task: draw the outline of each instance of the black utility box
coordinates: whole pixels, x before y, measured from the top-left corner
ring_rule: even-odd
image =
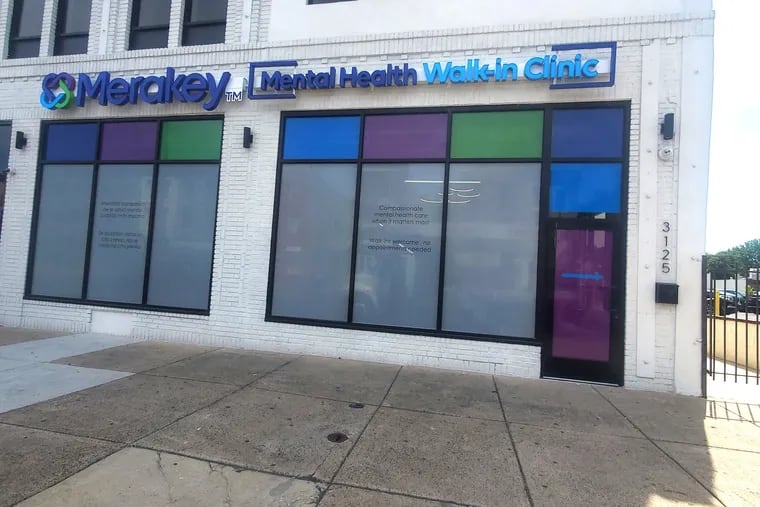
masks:
[[[673,304],[678,304],[678,285],[673,283],[656,283],[656,293],[655,295],[656,303]]]

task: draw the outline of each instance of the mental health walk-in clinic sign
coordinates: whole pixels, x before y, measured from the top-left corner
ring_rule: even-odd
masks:
[[[248,77],[234,76],[228,71],[217,76],[211,73],[197,73],[183,74],[169,66],[162,75],[140,76],[126,78],[112,77],[106,70],[93,77],[88,74],[79,74],[77,80],[69,73],[51,73],[43,78],[40,102],[43,107],[52,110],[64,109],[73,105],[84,107],[88,100],[95,100],[101,105],[151,104],[198,103],[207,111],[215,110],[224,99],[228,102],[242,101],[244,95],[251,100],[295,98],[297,90],[320,90],[342,88],[364,88],[405,87],[423,85],[453,85],[483,83],[507,83],[520,80],[549,82],[551,89],[605,87],[614,86],[615,79],[616,42],[552,46],[550,54],[529,58],[522,61],[508,61],[497,56],[492,59],[473,57],[460,62],[450,61],[423,62],[419,64],[387,64],[378,68],[363,69],[353,66],[296,72],[299,63],[294,60],[249,63]],[[584,55],[584,50],[592,50],[594,57]]]

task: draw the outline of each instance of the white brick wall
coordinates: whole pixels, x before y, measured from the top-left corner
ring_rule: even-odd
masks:
[[[117,76],[159,72],[169,64],[179,69],[227,70],[246,75],[248,61],[294,58],[302,65],[320,66],[365,60],[464,59],[468,51],[506,55],[542,53],[550,44],[614,40],[619,41],[617,85],[612,88],[550,91],[545,85],[521,81],[504,85],[421,86],[405,89],[303,91],[295,101],[248,101],[221,105],[217,112],[225,115],[224,137],[210,317],[132,311],[106,310],[132,315],[132,335],[149,339],[172,339],[197,343],[218,344],[534,377],[539,376],[540,348],[526,346],[269,323],[264,322],[280,111],[299,109],[307,110],[619,100],[632,101],[631,120],[628,231],[627,239],[625,381],[630,387],[674,391],[674,358],[677,335],[674,308],[662,305],[656,306],[654,334],[641,338],[655,341],[655,378],[637,377],[637,270],[640,252],[652,252],[655,265],[657,245],[639,245],[638,216],[640,147],[640,130],[658,125],[641,125],[642,46],[660,40],[660,74],[657,78],[659,118],[666,112],[681,113],[682,45],[684,38],[712,35],[712,14],[695,15],[677,14],[430,31],[420,33],[327,37],[297,42],[266,42],[272,0],[233,0],[230,5],[226,45],[180,47],[181,10],[177,4],[172,10],[170,48],[126,52],[130,6],[127,0],[97,0],[91,26],[99,31],[103,2],[110,2],[106,54],[99,54],[96,32],[92,32],[89,55],[0,61],[0,120],[13,120],[13,130],[23,130],[29,139],[27,148],[11,152],[5,219],[0,244],[0,323],[78,332],[89,330],[93,313],[105,310],[86,306],[24,301],[23,297],[41,119],[90,118],[204,114],[197,105],[101,107],[96,104],[55,113],[42,109],[38,102],[40,78],[51,71],[90,72],[109,70]],[[678,151],[674,162],[657,164],[657,214],[670,217],[676,228]],[[245,125],[254,129],[254,147],[243,150],[240,136]],[[10,0],[0,0],[0,12],[10,12]]]

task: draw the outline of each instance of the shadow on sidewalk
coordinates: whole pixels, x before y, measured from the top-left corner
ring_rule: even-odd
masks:
[[[760,466],[760,405],[721,401],[656,393],[641,393],[622,390],[599,390],[620,412],[679,468],[700,484],[689,490],[661,490],[642,497],[640,504],[632,500],[631,505],[657,505],[663,502],[687,502],[702,505],[757,505],[760,500],[760,490],[757,486],[755,475]],[[621,479],[625,480],[625,470],[620,470]]]

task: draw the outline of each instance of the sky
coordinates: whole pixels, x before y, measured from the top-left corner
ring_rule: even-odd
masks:
[[[708,194],[707,253],[714,253],[760,237],[760,166],[758,154],[760,147],[760,64],[757,20],[760,15],[760,0],[713,0],[715,15],[715,68],[709,189]]]

